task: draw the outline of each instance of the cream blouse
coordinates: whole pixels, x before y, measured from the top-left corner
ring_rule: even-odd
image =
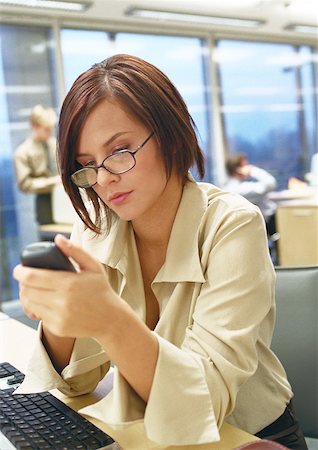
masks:
[[[115,368],[113,390],[104,398],[93,405],[83,408],[81,412],[97,418],[114,427],[121,427],[137,421],[144,421],[145,431],[149,439],[164,445],[198,444],[219,440],[219,427],[225,421],[254,434],[271,423],[282,414],[292,394],[284,369],[270,348],[275,318],[274,288],[275,276],[268,250],[264,221],[258,208],[240,196],[223,191],[210,184],[188,181],[185,187],[172,230],[165,262],[152,283],[152,287],[160,308],[160,318],[154,332],[159,342],[159,356],[148,403],[145,404]],[[144,289],[134,235],[131,224],[118,219],[114,224],[109,235],[97,237],[78,220],[72,235],[72,240],[83,247],[105,265],[111,285],[144,322],[146,318]],[[93,390],[109,368],[107,352],[94,339],[80,338],[76,340],[70,362],[60,375],[55,371],[41,342],[41,327],[38,342],[28,368],[25,380],[17,392],[34,392],[56,388],[68,395],[79,395]],[[92,296],[98,294],[92,287]]]

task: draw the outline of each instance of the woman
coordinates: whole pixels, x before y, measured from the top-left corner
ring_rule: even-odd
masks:
[[[111,360],[115,366],[113,393],[83,411],[115,426],[144,420],[146,434],[153,441],[167,445],[199,444],[219,440],[219,428],[224,420],[254,434],[279,420],[282,444],[288,442],[291,448],[306,448],[298,425],[290,417],[292,392],[283,368],[269,348],[274,324],[274,271],[268,254],[264,222],[258,208],[237,195],[226,193],[209,184],[195,182],[188,171],[195,164],[200,176],[204,175],[203,156],[198,144],[192,119],[181,96],[166,76],[151,64],[130,55],[115,55],[89,69],[76,80],[64,101],[60,117],[58,156],[64,185],[80,218],[74,228],[71,242],[58,235],[56,242],[60,249],[78,264],[79,273],[55,272],[18,266],[14,273],[21,286],[21,298],[25,311],[30,317],[41,319],[40,338],[23,386],[30,391],[42,378],[43,389],[58,388],[67,395],[79,395],[93,390],[108,370]],[[265,436],[272,435],[276,422]]]

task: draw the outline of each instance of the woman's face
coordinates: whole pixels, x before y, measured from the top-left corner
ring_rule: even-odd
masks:
[[[34,139],[40,142],[47,142],[52,135],[53,131],[53,127],[41,125],[33,125],[32,128],[32,132]]]
[[[130,171],[118,175],[110,173],[102,167],[98,171],[97,182],[93,188],[102,201],[123,220],[133,220],[141,217],[158,206],[158,202],[163,201],[167,183],[167,178],[163,161],[160,153],[158,144],[155,135],[135,154],[136,164]],[[88,116],[81,131],[76,159],[82,165],[92,164],[99,166],[107,156],[122,149],[135,150],[146,140],[153,130],[148,129],[136,118],[131,115],[115,100],[105,99],[98,103]]]

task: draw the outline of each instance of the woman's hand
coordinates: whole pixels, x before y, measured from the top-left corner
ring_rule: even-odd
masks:
[[[238,168],[237,167],[237,172],[241,177],[245,179],[245,178],[249,178],[251,174],[251,169],[252,171],[253,166],[249,164],[247,164],[242,166]]]
[[[26,314],[32,319],[41,319],[45,328],[57,336],[67,336],[78,337],[91,336],[97,338],[105,332],[105,318],[111,317],[118,303],[123,302],[115,293],[110,286],[103,266],[86,252],[61,235],[57,235],[54,242],[66,256],[70,257],[78,264],[80,271],[76,273],[32,268],[19,265],[15,268],[13,274],[20,284],[20,298]]]
[[[66,256],[70,257],[79,265],[79,273],[32,268],[19,265],[14,270],[14,276],[20,283],[20,294],[23,307],[28,315],[42,320],[44,333],[42,340],[57,371],[60,372],[68,364],[74,341],[75,337],[92,337],[98,340],[127,381],[144,400],[148,400],[157,361],[159,349],[159,345],[156,337],[134,312],[131,307],[114,292],[110,285],[104,268],[97,260],[62,236],[58,236],[54,239],[56,244]]]

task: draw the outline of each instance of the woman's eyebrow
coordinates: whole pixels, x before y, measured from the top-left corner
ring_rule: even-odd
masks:
[[[105,147],[109,146],[111,143],[119,137],[120,137],[125,134],[129,133],[129,131],[123,131],[121,132],[115,133],[112,137],[105,142],[102,146]]]
[[[128,133],[130,133],[130,131],[122,131],[116,133],[112,136],[106,141],[102,144],[103,149],[104,148],[108,147],[111,143],[119,137],[120,137]],[[84,151],[85,152],[79,152],[76,157],[91,156],[91,154]]]

